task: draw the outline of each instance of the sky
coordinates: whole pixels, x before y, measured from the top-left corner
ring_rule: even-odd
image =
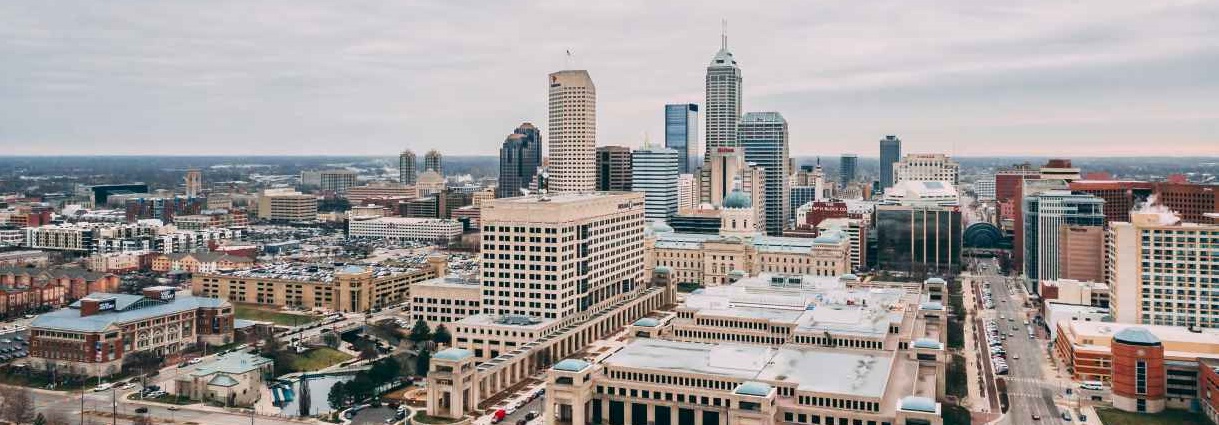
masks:
[[[720,46],[721,20],[727,20],[728,45],[743,70],[744,111],[779,111],[789,122],[791,155],[877,155],[877,140],[890,133],[903,138],[904,152],[942,152],[962,156],[1023,155],[1074,156],[1219,155],[1219,1],[1107,0],[990,2],[971,0],[792,1],[782,2],[687,0],[550,1],[117,1],[0,2],[0,155],[150,154],[155,155],[394,155],[406,147],[420,154],[434,148],[451,155],[492,155],[520,122],[534,122],[546,133],[547,73],[566,68],[588,69],[597,87],[597,145],[663,144],[663,106],[667,103],[704,103],[704,70]]]

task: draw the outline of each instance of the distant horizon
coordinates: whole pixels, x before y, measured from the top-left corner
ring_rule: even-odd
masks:
[[[395,154],[389,155],[367,154],[340,155],[336,154],[268,154],[229,155],[225,154],[97,154],[14,154],[0,155],[0,159],[11,158],[121,158],[144,157],[188,158],[197,157],[232,158],[258,158],[263,157],[288,158],[395,158],[399,155]],[[1121,159],[1143,158],[1154,159],[1185,158],[1195,158],[1202,159],[1213,158],[1219,161],[1219,153],[1211,155],[1188,154],[1184,155],[1118,155],[1096,156],[1046,155],[957,155],[945,154],[951,158],[967,158],[974,159],[991,158],[998,159],[1007,158],[1030,159],[1106,159],[1110,158]],[[823,154],[792,154],[789,158],[811,158],[820,156],[824,159],[831,159],[836,161],[841,154],[849,154],[854,152]],[[494,154],[479,154],[451,155],[441,151],[442,156],[446,158],[476,158],[489,157],[494,158],[498,156]],[[878,159],[879,156],[856,154],[859,159]],[[941,152],[921,152],[903,152],[903,156],[912,153],[943,153]],[[422,162],[422,157],[417,160]]]

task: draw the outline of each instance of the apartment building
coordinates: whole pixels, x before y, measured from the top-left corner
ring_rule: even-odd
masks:
[[[233,341],[233,308],[227,300],[178,294],[175,287],[146,287],[141,295],[92,293],[65,308],[38,316],[30,325],[30,367],[44,370],[51,367],[87,376],[108,376],[119,372],[125,355],[146,350],[160,356],[172,358],[180,352],[198,344],[224,345]]]
[[[311,308],[323,308],[341,312],[360,312],[408,301],[412,284],[436,277],[436,265],[414,268],[390,267],[375,265],[348,265],[344,266],[285,263],[274,263],[238,270],[197,273],[192,276],[192,291],[199,296],[226,299],[236,303],[248,303],[278,307],[289,306],[301,306]]]
[[[1112,296],[1115,317],[1118,322],[1154,325],[1190,326],[1205,328],[1219,328],[1219,278],[1215,277],[1219,270],[1219,260],[1215,248],[1219,243],[1219,225],[1180,223],[1179,217],[1167,212],[1136,212],[1131,214],[1132,222],[1111,222],[1108,231],[1106,250],[1107,283],[1113,291]]]
[[[424,241],[449,241],[460,237],[463,232],[463,224],[456,220],[446,219],[407,217],[350,217],[348,224],[348,236],[354,238],[386,239]]]

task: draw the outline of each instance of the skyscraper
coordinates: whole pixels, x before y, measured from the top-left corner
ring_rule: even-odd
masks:
[[[901,141],[896,135],[888,135],[879,141],[880,181],[881,189],[892,187],[894,183],[893,172],[893,164],[897,162],[901,157]]]
[[[849,183],[855,180],[858,158],[856,154],[842,154],[840,158],[839,173],[839,181],[838,183],[840,188],[846,188]]]
[[[596,105],[596,89],[588,72],[584,70],[565,70],[549,74],[549,191],[556,193],[565,192],[591,191],[595,189],[596,171],[595,163]]]
[[[1070,225],[1091,226],[1101,227],[1105,225],[1104,200],[1088,194],[1074,193],[1068,190],[1051,189],[1025,196],[1022,204],[1024,224],[1024,272],[1026,277],[1035,282],[1039,280],[1056,280],[1060,278],[1059,257],[1061,227]]]
[[[597,146],[595,153],[596,184],[595,189],[599,191],[632,191],[631,150],[626,146]]]
[[[523,123],[504,141],[500,151],[499,174],[498,185],[496,189],[496,198],[520,196],[522,188],[529,188],[541,160],[541,138],[540,131],[530,123]]]
[[[680,159],[679,168],[680,173],[684,174],[693,173],[700,165],[704,159],[699,155],[698,142],[698,104],[670,104],[665,106],[665,147],[677,151]]]
[[[667,219],[677,213],[679,204],[679,183],[678,178],[681,159],[681,154],[674,149],[653,147],[646,144],[644,148],[638,149],[631,153],[631,190],[637,192],[643,192],[645,196],[645,217],[649,219]]]
[[[184,177],[185,183],[185,192],[187,197],[196,197],[200,195],[202,186],[201,177],[201,171],[198,169],[188,169]]]
[[[740,130],[740,144],[744,148],[745,161],[764,168],[764,184],[765,196],[760,206],[764,210],[766,233],[770,235],[781,235],[789,214],[789,167],[788,124],[779,112],[749,112],[741,119]]]
[[[742,112],[742,74],[732,54],[727,48],[726,33],[722,35],[721,48],[715,55],[706,70],[705,83],[705,136],[704,163],[709,162],[713,153],[719,148],[740,146],[737,134]],[[705,170],[700,173],[700,192],[704,194],[711,192],[710,172]]]
[[[401,151],[399,158],[399,182],[405,185],[413,185],[416,183],[417,175],[417,161],[415,153],[408,149]]]
[[[423,171],[431,170],[443,175],[442,155],[439,151],[432,149],[425,154],[423,167]]]

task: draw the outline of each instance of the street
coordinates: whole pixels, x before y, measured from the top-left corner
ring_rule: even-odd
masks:
[[[978,262],[987,265],[985,269],[973,271],[980,281],[978,289],[981,294],[981,282],[988,283],[995,303],[993,310],[980,310],[982,318],[995,320],[1001,333],[1012,334],[1004,342],[1009,368],[1009,375],[994,377],[1006,381],[1010,406],[1009,413],[1013,424],[1030,425],[1049,422],[1063,423],[1060,413],[1063,409],[1055,405],[1055,397],[1062,394],[1066,387],[1051,376],[1047,377],[1045,372],[1048,362],[1046,347],[1047,342],[1034,326],[1034,334],[1039,337],[1029,339],[1027,323],[1032,323],[1033,309],[1025,307],[1025,295],[1007,278],[997,274],[998,263],[988,260]],[[985,340],[984,332],[978,334],[981,340]],[[993,374],[993,367],[987,370]],[[1035,421],[1034,414],[1040,419]]]

